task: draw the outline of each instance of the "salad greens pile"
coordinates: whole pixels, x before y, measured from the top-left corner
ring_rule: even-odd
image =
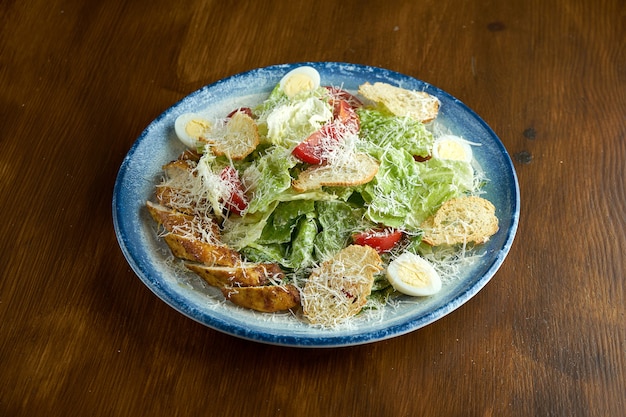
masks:
[[[294,279],[307,276],[312,268],[350,244],[356,232],[383,228],[400,229],[405,237],[403,250],[418,250],[420,237],[420,225],[446,200],[475,191],[478,183],[471,162],[431,157],[435,139],[432,127],[410,117],[397,116],[376,105],[353,106],[361,129],[341,139],[353,148],[374,158],[379,164],[378,172],[370,182],[361,185],[324,187],[300,193],[292,189],[292,181],[310,165],[292,155],[294,148],[333,119],[337,90],[321,86],[289,97],[278,85],[260,105],[249,109],[258,127],[259,143],[255,150],[242,160],[229,160],[224,156],[213,155],[208,147],[202,149],[199,164],[216,175],[226,166],[233,166],[240,177],[248,200],[246,209],[240,214],[230,214],[222,220],[222,242],[242,253],[248,261],[277,263]],[[341,90],[343,97],[351,95]]]

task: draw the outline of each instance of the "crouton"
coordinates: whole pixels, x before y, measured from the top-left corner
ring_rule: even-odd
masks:
[[[333,257],[323,262],[318,268],[314,269],[307,281],[301,295],[301,300],[304,316],[312,323],[327,327],[332,327],[359,313],[367,301],[367,297],[371,294],[372,287],[374,280],[374,274],[382,270],[382,262],[378,253],[372,248],[368,246],[350,245],[340,251]]]
[[[492,235],[498,231],[498,219],[495,215],[495,207],[491,202],[476,195],[451,199],[442,204],[435,214],[422,223],[421,227],[424,232],[422,241],[432,246],[450,245],[473,242],[477,244],[486,243]]]
[[[258,128],[254,120],[243,111],[237,111],[228,120],[225,133],[222,137],[216,138],[203,138],[210,146],[213,153],[218,156],[225,156],[230,159],[235,160],[241,160],[254,151],[259,143],[259,137]]]
[[[292,182],[292,187],[299,192],[303,192],[319,188],[323,186],[353,186],[367,183],[373,179],[377,173],[379,168],[379,164],[376,160],[364,153],[356,153],[354,158],[350,159],[348,163],[337,164],[317,165],[311,167],[300,173],[297,179]]]
[[[358,93],[368,99],[381,105],[394,115],[399,116],[406,116],[414,118],[424,123],[428,123],[437,117],[440,103],[436,97],[421,91],[408,90],[385,83],[379,82],[372,84],[366,82],[359,87]]]

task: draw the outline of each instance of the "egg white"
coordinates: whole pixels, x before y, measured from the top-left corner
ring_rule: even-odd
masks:
[[[293,69],[283,76],[279,83],[281,90],[291,98],[300,92],[317,89],[320,85],[321,79],[319,72],[315,68],[308,66],[301,66]]]
[[[457,160],[467,162],[471,162],[473,158],[473,152],[469,141],[454,135],[445,135],[436,139],[433,145],[433,157],[440,159]]]
[[[392,261],[388,266],[386,274],[389,281],[395,290],[407,295],[414,296],[430,296],[439,292],[442,287],[441,277],[431,264],[425,259],[411,252],[405,252]]]
[[[177,117],[174,124],[175,132],[179,140],[189,148],[192,149],[196,149],[201,143],[200,137],[208,133],[212,124],[206,117],[196,113],[183,113]],[[208,127],[205,129],[199,129],[195,134],[191,134],[188,125],[195,122]]]

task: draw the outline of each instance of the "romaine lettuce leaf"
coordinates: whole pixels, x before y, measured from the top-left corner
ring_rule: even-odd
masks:
[[[261,244],[253,242],[239,251],[251,262],[266,263],[274,263],[283,264],[285,261],[286,245],[280,244]]]
[[[313,200],[292,200],[294,201],[284,202],[279,204],[274,211],[266,224],[260,237],[257,242],[261,244],[282,243],[287,243],[291,241],[293,232],[297,225],[300,218],[304,215],[313,212],[315,208]]]
[[[291,184],[291,176],[289,170],[295,166],[297,162],[291,155],[287,149],[280,147],[271,147],[243,172],[242,179],[248,194],[252,196],[247,211],[248,213],[265,212],[270,204],[277,200],[278,196],[290,188]]]
[[[261,143],[267,143],[292,148],[332,119],[333,114],[331,106],[325,96],[326,89],[321,88],[316,90],[303,92],[289,99],[280,89],[276,88],[262,107],[256,109],[258,116],[257,122],[262,139]]]
[[[311,266],[314,260],[313,256],[315,236],[318,234],[318,229],[314,214],[309,212],[308,214],[300,218],[290,247],[288,251],[285,266],[295,269],[303,269]]]
[[[223,230],[221,240],[226,244],[234,249],[239,250],[251,244],[259,239],[268,220],[278,203],[276,200],[268,205],[266,212],[247,213],[243,216],[230,216],[224,219],[222,226]]]
[[[425,125],[419,121],[409,117],[401,117],[382,112],[375,109],[360,108],[357,112],[360,119],[360,134],[362,138],[382,148],[392,147],[396,149],[403,149],[412,155],[425,157],[430,153],[434,140],[432,133],[426,129]]]
[[[315,206],[319,222],[323,230],[331,230],[340,233],[347,231],[354,231],[362,221],[363,209],[354,207],[348,203],[341,200],[333,200],[329,201],[316,201]]]
[[[474,185],[473,170],[470,164],[464,162],[439,160],[432,158],[424,162],[416,162],[410,153],[402,149],[388,148],[383,149],[373,147],[368,151],[380,161],[379,172],[373,180],[362,188],[362,195],[368,205],[367,216],[374,222],[382,223],[392,227],[405,228],[409,230],[417,230],[422,222],[429,216],[446,200],[472,191]]]
[[[321,230],[315,238],[315,254],[318,261],[324,260],[331,256],[343,248],[349,241],[352,232],[359,228],[363,222],[364,209],[355,207],[341,200],[335,200],[333,201],[318,201],[315,205],[316,207],[317,217]]]
[[[245,247],[240,252],[249,259],[254,262],[274,262],[279,264],[284,268],[291,270],[301,270],[310,267],[314,261],[314,241],[318,232],[318,228],[314,212],[310,212],[298,217],[296,222],[290,230],[289,238],[285,243],[271,242],[261,239],[251,242]]]

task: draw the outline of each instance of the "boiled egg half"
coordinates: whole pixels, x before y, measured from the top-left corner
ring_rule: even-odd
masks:
[[[196,113],[184,113],[177,117],[174,125],[176,134],[181,142],[191,149],[196,149],[202,142],[201,138],[206,138],[211,130],[212,126],[211,122],[205,117]]]
[[[412,296],[430,296],[439,292],[442,287],[442,282],[440,276],[431,264],[425,259],[416,254],[409,252],[405,252],[389,263],[386,274],[391,285],[398,291],[404,294]]]
[[[301,92],[315,90],[320,86],[320,74],[315,68],[308,66],[301,66],[293,69],[283,76],[279,83],[281,89],[290,98]]]
[[[470,142],[460,137],[452,135],[445,135],[436,139],[433,146],[433,156],[438,159],[454,160],[458,161],[471,162],[473,155]]]

